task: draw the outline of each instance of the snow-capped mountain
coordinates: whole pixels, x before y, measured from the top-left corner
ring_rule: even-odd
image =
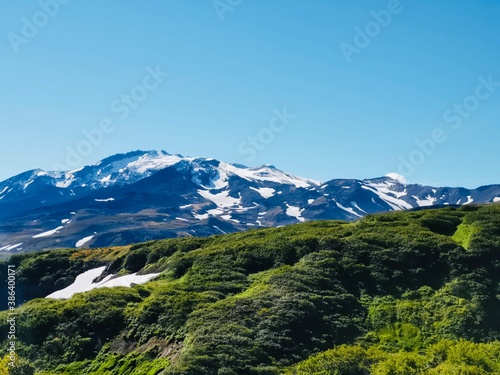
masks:
[[[240,177],[249,181],[274,182],[294,185],[298,187],[305,187],[320,184],[314,181],[292,176],[278,170],[272,166],[264,166],[257,168],[249,168],[240,165],[223,163],[212,159],[184,157],[180,155],[172,155],[162,151],[152,151],[146,152],[136,151],[125,154],[120,154],[107,158],[96,164],[66,172],[50,172],[37,169],[23,173],[0,183],[0,204],[12,203],[2,208],[0,212],[0,218],[15,216],[19,213],[37,207],[44,207],[76,198],[106,188],[133,184],[169,167],[173,167],[178,171],[185,174],[191,174],[191,181],[203,189],[220,189],[228,187],[228,179],[230,175]]]
[[[195,235],[201,236],[246,230],[252,228],[284,225],[308,220],[327,219],[353,220],[370,213],[442,205],[459,205],[500,201],[500,185],[486,186],[471,190],[463,188],[438,188],[406,183],[400,176],[393,174],[375,179],[357,180],[335,179],[324,183],[287,174],[270,165],[253,168],[206,158],[195,158],[169,154],[163,151],[137,151],[111,156],[94,165],[67,172],[28,171],[0,183],[0,252],[32,251],[44,248],[120,245],[158,238]]]

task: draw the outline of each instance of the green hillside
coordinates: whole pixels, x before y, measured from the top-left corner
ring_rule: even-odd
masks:
[[[16,373],[58,374],[232,375],[311,374],[323,375],[500,374],[500,208],[499,204],[370,215],[356,222],[322,221],[206,238],[171,239],[140,244],[131,247],[89,250],[63,250],[16,256],[7,263],[17,265],[19,294],[27,301],[17,309],[18,353],[22,365]],[[158,279],[140,286],[96,289],[63,301],[40,298],[71,283],[78,273],[106,264],[111,272],[115,274],[162,272]],[[7,338],[7,311],[0,313],[0,339]],[[5,356],[8,344],[6,339],[1,346],[1,357]]]

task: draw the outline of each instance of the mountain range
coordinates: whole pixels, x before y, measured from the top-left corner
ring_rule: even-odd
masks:
[[[37,169],[25,172],[0,183],[0,252],[5,253],[29,252],[47,248],[116,246],[162,238],[193,236],[206,236],[247,230],[262,227],[277,227],[304,221],[329,219],[356,220],[368,214],[423,207],[495,202],[500,201],[500,185],[492,185],[471,189],[456,187],[433,187],[406,183],[402,177],[396,174],[370,179],[337,179],[321,182],[292,175],[269,165],[252,168],[211,158],[196,158],[170,154],[164,151],[135,151],[109,157],[93,165],[66,172],[54,172]]]

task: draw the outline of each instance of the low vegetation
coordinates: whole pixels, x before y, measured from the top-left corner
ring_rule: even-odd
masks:
[[[10,260],[18,269],[18,286],[24,303],[16,309],[17,352],[24,367],[16,369],[22,373],[79,375],[84,374],[246,375],[299,374],[335,375],[500,374],[500,205],[483,205],[370,215],[356,222],[321,221],[220,236],[153,241],[128,247],[96,250],[62,250],[17,256]],[[113,274],[162,272],[159,278],[144,285],[97,289],[62,300],[38,298],[70,284],[80,272],[103,265]],[[7,336],[7,311],[0,313],[0,339]],[[1,344],[2,366],[6,374],[6,340]]]

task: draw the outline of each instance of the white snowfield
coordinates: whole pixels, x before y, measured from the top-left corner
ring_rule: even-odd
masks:
[[[412,196],[415,200],[419,207],[424,207],[433,206],[433,204],[438,200],[434,197],[430,197],[432,196],[428,195],[422,200],[420,199],[416,196]]]
[[[463,203],[463,205],[467,205],[473,203],[474,200],[473,200],[472,196],[469,195],[467,198],[467,202]]]
[[[44,298],[67,299],[77,293],[85,292],[97,288],[122,286],[129,287],[133,284],[143,284],[151,280],[159,275],[159,273],[155,273],[144,275],[137,275],[136,273],[122,276],[112,279],[113,275],[108,275],[101,281],[95,284],[93,280],[102,274],[107,267],[104,266],[95,268],[82,273],[76,277],[75,281],[72,284],[65,288],[55,292],[54,292]]]
[[[209,215],[208,213],[202,214],[197,214],[193,212],[192,213],[193,217],[195,217],[197,219],[201,220],[208,219]]]
[[[275,189],[271,188],[267,188],[263,187],[259,188],[250,187],[250,189],[251,189],[258,192],[262,197],[266,199],[271,197],[274,196],[275,192]]]
[[[301,214],[304,209],[300,209],[302,208],[296,206],[292,206],[287,203],[286,204],[287,208],[286,210],[286,214],[289,216],[294,217],[298,220],[302,222],[306,221],[304,220],[306,219],[302,217]]]
[[[17,243],[19,244],[9,245],[5,246],[0,248],[0,251],[9,251],[19,247],[24,243]],[[21,250],[20,248],[19,250]]]
[[[159,170],[176,164],[182,160],[186,159],[189,161],[195,158],[183,158],[178,155],[172,155],[165,153],[159,152],[155,154],[148,154],[141,157],[135,161],[128,163],[126,167],[134,170],[139,173],[145,173],[151,170]]]
[[[64,226],[60,226],[56,228],[55,229],[44,232],[33,236],[32,238],[36,238],[47,237],[53,235],[57,233],[62,229],[64,228]]]
[[[358,217],[362,217],[363,216],[355,212],[353,208],[350,207],[346,207],[339,203],[335,201],[335,202],[337,206],[338,207],[343,210],[350,213],[351,214]]]
[[[214,225],[213,227],[219,231],[223,234],[227,234],[228,233],[224,231],[217,226]]]
[[[411,205],[402,199],[399,198],[407,193],[406,192],[402,193],[398,193],[391,191],[386,183],[381,184],[375,184],[361,185],[362,188],[370,191],[379,196],[380,199],[384,201],[395,210],[411,209],[412,207]]]
[[[500,202],[500,197],[494,197],[493,200],[493,202]]]
[[[357,203],[353,201],[352,203],[351,201],[351,205],[358,210],[366,214],[366,211],[360,208]]]
[[[221,209],[217,208],[215,209],[211,209],[206,212],[208,214],[214,216],[220,215],[224,214],[224,211]]]
[[[232,218],[231,215],[221,215],[221,218],[227,221],[232,221],[236,223],[241,224],[241,222],[239,220],[235,219]]]
[[[241,204],[241,198],[236,198],[229,196],[229,191],[223,191],[219,193],[215,194],[210,193],[208,190],[198,190],[198,192],[202,197],[215,203],[219,207],[223,208],[235,206]]]
[[[116,200],[113,198],[107,198],[105,199],[93,199],[97,202],[108,202]]]
[[[83,246],[94,238],[94,235],[92,235],[87,237],[86,237],[78,241],[75,245],[76,248],[82,247]]]
[[[306,188],[312,186],[317,186],[321,183],[317,181],[296,176],[294,176],[279,170],[269,165],[265,165],[257,168],[252,168],[230,164],[223,162],[219,162],[217,169],[218,173],[217,177],[212,179],[208,186],[201,185],[196,177],[192,180],[196,183],[205,188],[214,189],[221,189],[228,186],[228,178],[230,175],[234,175],[249,181],[258,181],[275,182],[281,184],[293,185],[297,187],[302,187]]]

